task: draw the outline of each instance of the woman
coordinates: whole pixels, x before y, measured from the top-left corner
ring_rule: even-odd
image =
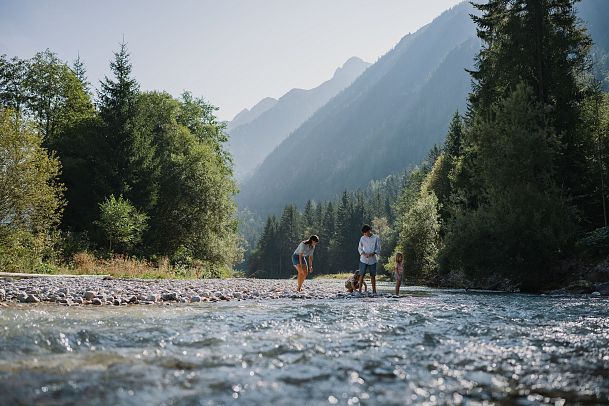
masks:
[[[308,274],[308,272],[313,272],[313,253],[316,245],[319,241],[319,237],[316,235],[311,235],[309,239],[301,242],[293,253],[292,262],[298,273],[297,282],[297,291],[301,291],[302,285]]]

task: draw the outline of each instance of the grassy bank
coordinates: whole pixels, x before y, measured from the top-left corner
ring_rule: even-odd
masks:
[[[172,265],[167,257],[162,257],[157,260],[148,260],[131,257],[116,255],[106,258],[100,258],[88,252],[80,252],[75,254],[70,262],[59,265],[44,263],[32,270],[20,270],[20,272],[42,274],[54,274],[59,275],[63,274],[78,275],[109,275],[116,278],[166,279],[185,279],[228,278],[240,275],[229,268],[213,268],[201,263],[196,263],[191,266]]]

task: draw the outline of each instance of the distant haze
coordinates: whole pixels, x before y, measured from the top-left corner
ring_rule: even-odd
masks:
[[[406,34],[414,31],[460,0],[308,0],[183,0],[172,2],[155,0],[105,1],[62,0],[52,1],[22,0],[0,0],[0,54],[29,58],[36,52],[49,48],[65,60],[72,61],[79,52],[87,67],[90,80],[96,88],[99,81],[109,70],[108,63],[123,36],[130,49],[135,75],[144,89],[165,90],[175,95],[186,89],[220,107],[219,118],[230,121],[241,109],[251,107],[265,97],[277,98],[293,88],[311,89],[331,77],[336,67],[354,55],[372,63],[388,51]]]

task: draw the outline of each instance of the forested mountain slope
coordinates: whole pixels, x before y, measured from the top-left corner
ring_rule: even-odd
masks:
[[[230,137],[229,148],[234,157],[236,177],[240,180],[247,178],[251,173],[277,145],[281,143],[294,130],[339,92],[351,84],[370,64],[358,58],[354,57],[346,61],[344,65],[336,70],[332,78],[313,89],[308,90],[298,89],[292,89],[273,103],[271,99],[266,105],[273,105],[254,119],[236,127],[233,123],[229,124],[229,131]],[[244,117],[236,117],[238,121]]]
[[[450,118],[457,109],[464,111],[467,93],[470,89],[470,79],[464,68],[471,67],[473,57],[480,46],[469,14],[474,11],[468,3],[463,3],[449,10],[415,33],[406,36],[388,53],[368,69],[349,87],[319,110],[276,149],[242,187],[238,200],[241,206],[264,212],[276,211],[288,202],[302,203],[309,199],[325,199],[345,189],[352,189],[364,186],[372,179],[379,178],[406,168],[421,160],[433,144],[442,141]]]

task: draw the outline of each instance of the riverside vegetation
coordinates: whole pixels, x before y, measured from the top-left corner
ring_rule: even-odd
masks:
[[[355,269],[358,257],[353,254],[362,223],[372,223],[383,240],[383,257],[390,260],[395,251],[404,252],[406,272],[421,282],[446,285],[510,288],[535,291],[578,280],[582,269],[605,260],[609,246],[605,181],[609,143],[609,98],[601,82],[608,73],[590,65],[591,40],[576,17],[573,0],[538,1],[492,0],[478,8],[474,18],[482,45],[470,74],[474,83],[465,114],[455,113],[444,144],[433,148],[424,162],[405,173],[374,182],[364,191],[344,193],[333,202],[308,202],[302,213],[295,205],[287,206],[280,217],[269,216],[262,232],[247,255],[247,275],[259,277],[286,277],[293,243],[312,231],[323,239],[316,253],[316,269],[328,274]],[[110,64],[114,76],[101,82],[94,101],[80,58],[70,67],[47,49],[28,60],[0,57],[0,139],[2,164],[0,198],[0,269],[55,273],[63,266],[85,273],[129,269],[123,276],[225,277],[242,256],[233,196],[236,192],[231,158],[224,148],[227,138],[211,104],[186,92],[177,99],[163,92],[142,92],[132,74],[127,49],[123,42]],[[599,272],[598,282],[607,282],[607,272]]]
[[[82,62],[79,57],[71,68],[48,49],[27,60],[0,56],[0,270],[8,271],[55,273],[65,271],[80,273],[109,273],[117,276],[160,277],[216,277],[230,275],[231,265],[241,257],[233,198],[236,188],[232,175],[231,157],[223,148],[227,139],[214,114],[215,107],[187,92],[177,99],[164,92],[141,92],[133,75],[126,44],[122,43],[110,65],[114,77],[103,79],[94,101]]]
[[[321,203],[308,202],[303,212],[289,204],[279,219],[270,216],[249,261],[249,274],[275,277],[288,257],[281,242],[301,237],[312,229],[318,231],[324,243],[316,253],[316,269],[326,273],[356,269],[357,257],[352,253],[361,223],[374,223],[383,240],[384,258],[390,258],[397,251],[405,253],[405,271],[427,283],[454,286],[474,286],[535,291],[561,287],[573,283],[578,289],[592,291],[592,282],[609,282],[607,208],[606,168],[609,163],[609,97],[601,83],[607,79],[608,71],[598,72],[590,57],[592,41],[576,16],[573,0],[559,0],[550,2],[515,0],[493,0],[475,7],[480,11],[473,17],[482,45],[470,72],[473,84],[465,114],[455,113],[443,146],[434,147],[425,161],[401,177],[388,177],[383,188],[372,186],[361,192],[343,194],[337,201]],[[397,181],[401,187],[396,190],[392,185]],[[593,276],[587,274],[597,265]]]

